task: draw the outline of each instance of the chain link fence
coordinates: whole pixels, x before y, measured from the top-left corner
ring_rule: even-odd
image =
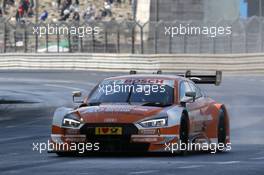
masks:
[[[196,21],[184,21],[165,22],[161,21],[157,22],[148,22],[143,24],[133,21],[121,21],[123,22],[111,21],[107,22],[97,21],[79,24],[77,23],[53,23],[47,24],[43,23],[35,24],[31,23],[23,24],[13,24],[5,21],[1,21],[0,30],[0,53],[14,53],[21,52],[25,53],[52,52],[70,52],[93,53],[126,53],[139,54],[182,53],[211,53],[215,54],[228,53],[255,53],[264,51],[263,45],[264,31],[263,33],[264,22],[264,18],[252,17],[246,20],[237,20],[233,21],[221,20],[216,23]],[[172,37],[165,34],[166,27],[171,26],[179,26],[179,24],[201,27],[206,26],[230,26],[232,29],[232,34],[213,37],[202,35],[176,35]],[[92,34],[82,37],[76,34],[69,33],[65,34],[58,33],[52,34],[47,33],[41,37],[32,30],[37,26],[48,29],[48,26],[69,28],[74,27],[100,27],[100,33],[96,35],[92,32]]]

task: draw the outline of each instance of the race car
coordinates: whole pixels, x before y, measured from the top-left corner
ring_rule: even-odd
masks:
[[[211,84],[220,85],[222,77],[222,72],[217,70],[215,75],[193,75],[190,70],[183,74],[177,74],[173,75],[163,74],[161,70],[154,74],[139,74],[135,71],[131,71],[129,75],[120,76],[107,78],[95,86],[87,97],[82,98],[82,92],[73,92],[73,101],[81,104],[74,108],[61,107],[56,110],[53,117],[51,137],[50,141],[53,145],[51,152],[61,155],[72,153],[98,152],[184,152],[192,150],[196,145],[207,145],[207,148],[221,151],[230,145],[229,116],[225,105],[217,102],[211,98],[207,96],[205,92],[201,90],[198,84]],[[202,146],[193,151],[201,151]],[[84,99],[80,101],[76,100],[77,98]],[[214,147],[210,147],[213,143]]]

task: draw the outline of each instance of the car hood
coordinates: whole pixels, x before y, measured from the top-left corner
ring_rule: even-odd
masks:
[[[101,105],[99,106],[93,106],[80,108],[78,111],[79,115],[83,118],[84,122],[89,123],[133,123],[144,119],[154,115],[157,114],[163,110],[163,108],[161,107],[140,106],[136,105]]]

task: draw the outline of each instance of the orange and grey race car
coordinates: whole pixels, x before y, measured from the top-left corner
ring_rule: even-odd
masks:
[[[230,146],[229,117],[225,105],[217,102],[206,95],[196,84],[212,84],[219,85],[222,78],[222,72],[217,70],[215,75],[193,75],[188,71],[182,75],[170,75],[164,74],[160,71],[154,74],[139,74],[135,71],[131,71],[129,75],[108,78],[99,83],[83,101],[78,108],[67,108],[63,107],[56,110],[53,117],[52,130],[50,142],[53,144],[51,152],[55,152],[59,155],[76,152],[118,152],[123,151],[134,152],[179,152],[193,150],[204,150],[204,148],[222,150]],[[81,97],[81,92],[73,92],[73,101]],[[203,147],[197,146],[198,145],[203,145]]]

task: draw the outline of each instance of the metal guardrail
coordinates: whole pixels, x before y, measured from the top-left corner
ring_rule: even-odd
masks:
[[[0,70],[67,70],[86,70],[109,71],[128,71],[134,69],[144,72],[152,72],[160,69],[166,72],[183,72],[187,70],[192,70],[202,72],[221,70],[225,73],[264,73],[264,54],[226,54],[214,55],[206,54],[202,55],[188,54],[175,54],[173,55],[163,54],[146,55],[130,54],[56,54],[0,54]]]
[[[16,25],[6,22],[0,25],[0,53],[12,53],[16,52],[25,53],[29,53],[46,52],[99,53],[121,53],[144,54],[164,54],[195,53],[200,54],[207,53],[216,54],[239,53],[259,53],[264,52],[264,18],[253,17],[246,20],[240,20],[230,21],[222,20],[215,23],[198,21],[180,21],[166,22],[162,21],[156,22],[148,22],[143,24],[133,21],[124,21],[120,22],[114,21],[105,22],[101,21],[97,21],[79,24],[73,23],[54,23],[48,25],[59,26],[64,26],[68,28],[75,26],[97,26],[102,29],[99,36],[92,35],[82,38],[72,34],[62,35],[46,35],[43,37],[33,34],[32,28],[35,26],[47,27],[48,24],[42,23],[38,24],[28,23],[25,25]],[[165,35],[165,26],[177,26],[180,24],[188,24],[196,26],[232,26],[232,35],[226,35],[214,37],[210,37],[202,35],[177,35],[170,37]],[[52,51],[50,47],[57,48]],[[61,47],[67,48],[65,50]]]

